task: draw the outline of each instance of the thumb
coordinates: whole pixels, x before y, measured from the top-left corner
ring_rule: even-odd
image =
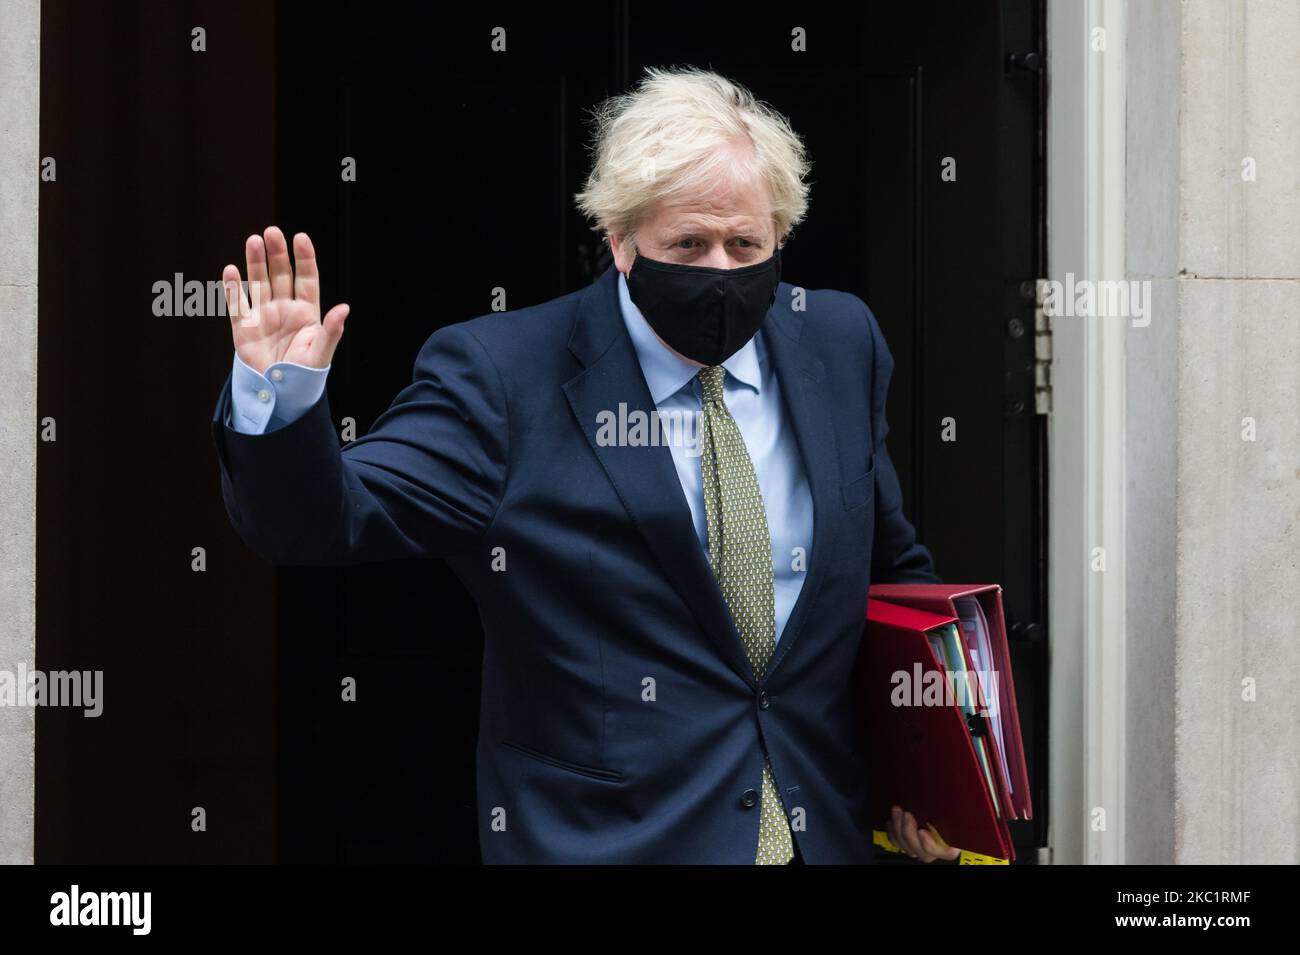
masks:
[[[318,345],[317,356],[319,363],[318,367],[324,367],[331,363],[333,354],[343,334],[345,321],[350,311],[350,307],[346,304],[341,304],[336,306],[325,315],[322,325],[322,332],[317,341]]]

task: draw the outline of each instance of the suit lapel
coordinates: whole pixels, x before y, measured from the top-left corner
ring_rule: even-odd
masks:
[[[834,549],[834,538],[841,524],[837,518],[842,512],[836,448],[832,425],[832,401],[823,363],[800,342],[805,313],[795,313],[789,306],[790,288],[786,282],[782,284],[764,325],[764,339],[775,368],[779,386],[798,446],[810,489],[814,514],[813,538],[809,549],[805,580],[768,667],[769,676],[787,655],[801,633],[816,600]]]
[[[629,415],[638,410],[648,417],[656,410],[619,307],[616,269],[612,264],[582,297],[568,347],[584,368],[563,387],[574,416],[634,523],[674,587],[733,670],[752,686],[752,670],[725,600],[697,535],[668,446],[623,446],[601,443],[597,436],[601,414],[620,415],[620,403]],[[768,669],[769,675],[789,651],[809,615],[830,558],[836,526],[835,509],[840,500],[829,402],[822,363],[798,342],[803,320],[788,307],[789,285],[784,283],[762,327],[809,481],[814,511],[814,531],[804,585]]]

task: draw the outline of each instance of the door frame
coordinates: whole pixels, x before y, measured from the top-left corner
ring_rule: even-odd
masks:
[[[1109,318],[1061,318],[1052,323],[1052,411],[1049,421],[1050,516],[1049,613],[1052,648],[1050,668],[1050,785],[1049,862],[1123,864],[1127,742],[1126,708],[1125,421],[1125,321]],[[1078,277],[1120,279],[1126,276],[1125,227],[1126,0],[1047,0],[1047,279],[1064,282],[1069,271]],[[1104,52],[1092,48],[1104,37]]]

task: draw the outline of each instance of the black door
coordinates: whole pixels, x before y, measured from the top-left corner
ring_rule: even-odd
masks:
[[[790,117],[814,159],[811,212],[783,253],[787,281],[856,292],[873,307],[897,361],[890,401],[890,444],[912,517],[946,581],[1003,583],[1037,819],[1014,829],[1022,858],[1031,862],[1046,825],[1045,481],[1043,420],[1035,414],[1033,304],[1023,289],[1040,273],[1042,93],[1032,52],[1041,52],[1041,8],[1037,2],[928,3],[804,6],[784,20],[697,4],[615,4],[593,10],[486,14],[439,7],[435,20],[410,9],[336,21],[291,3],[281,5],[278,72],[280,225],[313,234],[322,260],[325,300],[351,302],[353,315],[329,380],[330,407],[362,433],[407,382],[418,348],[435,328],[493,310],[537,303],[586,285],[609,260],[571,202],[587,171],[585,108],[633,84],[644,66],[690,62],[734,77]],[[280,860],[477,862],[473,762],[482,635],[474,605],[442,562],[396,562],[349,569],[281,570]],[[347,679],[356,680],[356,701],[342,699]],[[355,162],[355,182],[341,175],[348,159]]]

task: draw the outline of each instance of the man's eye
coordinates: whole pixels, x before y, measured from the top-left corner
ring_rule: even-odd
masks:
[[[695,239],[688,238],[684,238],[677,241],[677,246],[685,248],[689,246],[686,244],[693,242]]]

